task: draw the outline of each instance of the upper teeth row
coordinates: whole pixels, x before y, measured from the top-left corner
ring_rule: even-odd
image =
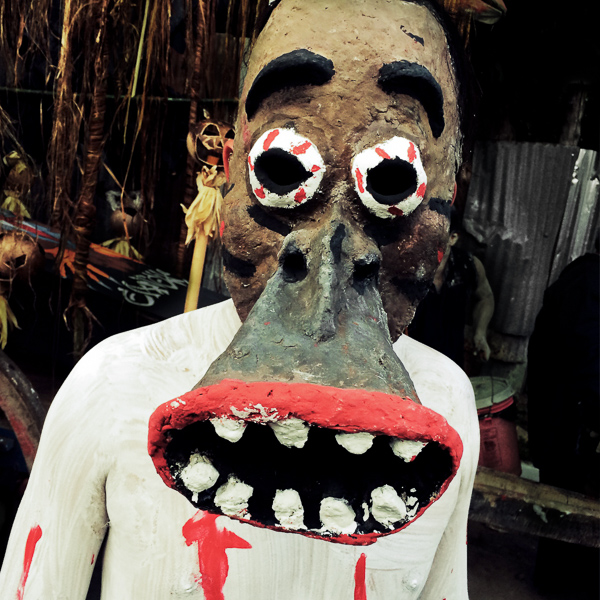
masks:
[[[286,420],[267,423],[280,443],[289,448],[303,448],[308,439],[309,425],[300,419],[290,418]],[[337,443],[351,453],[356,455],[363,454],[369,450],[373,444],[374,436],[367,432],[346,433],[342,432],[335,435]],[[214,427],[216,434],[220,437],[234,443],[240,440],[246,427],[246,421],[225,417],[219,417],[210,420]],[[405,440],[392,438],[390,442],[393,453],[407,462],[414,460],[428,442]]]
[[[414,517],[418,508],[418,499],[410,495],[404,501],[392,486],[384,485],[373,490],[371,494],[371,507],[363,503],[363,521],[368,520],[370,511],[374,519],[386,528],[392,529],[397,522]],[[322,527],[321,533],[350,534],[355,532],[358,526],[355,511],[346,500],[327,496],[321,501],[319,513]],[[215,503],[225,515],[249,518],[248,503],[253,493],[253,488],[239,480],[236,476],[230,475],[227,482],[217,489],[214,499]],[[199,493],[214,486],[219,476],[218,472],[206,457],[196,453],[190,456],[189,462],[181,471],[179,475],[184,484],[192,493],[192,499],[196,503]],[[275,516],[282,527],[293,530],[307,529],[304,523],[304,509],[298,492],[294,489],[276,490],[272,506]]]

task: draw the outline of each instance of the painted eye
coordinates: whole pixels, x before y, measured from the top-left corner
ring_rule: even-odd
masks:
[[[325,165],[315,145],[309,140],[290,129],[280,128],[268,131],[259,138],[251,150],[248,158],[249,178],[254,194],[261,204],[272,207],[285,208],[292,208],[308,201],[318,189],[325,170]]]
[[[352,171],[357,191],[364,205],[375,215],[381,218],[390,218],[409,214],[422,202],[427,186],[427,179],[417,146],[413,142],[401,137],[394,137],[382,143],[363,151],[354,158]]]

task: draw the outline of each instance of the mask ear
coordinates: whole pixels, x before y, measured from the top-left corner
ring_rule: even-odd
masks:
[[[228,139],[225,144],[223,148],[223,160],[224,170],[228,184],[230,181],[230,171],[229,169],[231,156],[233,152],[234,143],[234,139]]]
[[[453,198],[452,196],[451,207],[454,204],[457,192],[457,184],[455,181],[454,187]]]

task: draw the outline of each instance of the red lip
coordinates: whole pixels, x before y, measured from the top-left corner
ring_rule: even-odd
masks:
[[[311,426],[336,432],[368,432],[376,436],[386,436],[407,440],[430,442],[443,453],[448,464],[442,479],[419,505],[419,510],[411,520],[392,530],[330,536],[313,531],[291,530],[258,520],[238,518],[243,522],[280,531],[291,532],[328,541],[357,545],[371,544],[379,537],[399,531],[421,515],[428,507],[444,493],[458,469],[462,455],[462,442],[458,434],[441,415],[409,399],[380,392],[338,388],[302,383],[260,382],[246,382],[234,380],[223,380],[219,384],[196,389],[162,405],[152,415],[149,422],[148,450],[157,471],[167,485],[189,496],[173,476],[169,466],[168,449],[174,437],[184,428],[217,417],[227,416],[253,423],[273,422],[293,417],[303,420]]]

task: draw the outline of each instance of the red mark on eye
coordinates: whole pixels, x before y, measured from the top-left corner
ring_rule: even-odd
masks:
[[[35,550],[37,542],[38,542],[42,535],[42,528],[38,525],[30,530],[26,543],[24,558],[23,570],[16,596],[17,600],[22,600],[23,598],[25,586],[27,581]]]
[[[403,214],[404,214],[402,210],[395,206],[392,206],[388,208],[388,212],[393,215],[398,216],[403,216]]]
[[[311,146],[312,145],[310,141],[307,141],[293,148],[292,147],[292,152],[295,156],[296,155],[304,154]]]
[[[391,159],[391,158],[387,152],[381,148],[379,147],[378,146],[375,150],[377,154],[381,157],[385,159]]]
[[[357,183],[360,193],[364,193],[363,177],[362,174],[358,168],[357,168],[355,172],[356,174]]]
[[[315,173],[321,169],[321,167],[317,165],[313,165],[311,169],[311,172]]]
[[[442,262],[444,254],[444,250],[442,249],[438,249],[437,254],[438,264],[440,264]]]
[[[265,197],[264,187],[262,186],[259,188],[254,189],[254,192],[258,198],[262,199],[266,198]]]
[[[424,183],[422,183],[419,187],[416,193],[417,196],[421,198],[423,198],[425,194],[426,188],[426,184]]]
[[[251,156],[248,156],[248,163],[251,171],[255,170],[254,169],[254,165],[253,167]]]
[[[416,158],[416,152],[414,144],[410,142],[408,150],[408,158],[410,163],[414,162]]]
[[[222,237],[224,232],[225,224],[224,220],[222,220],[220,224],[219,230],[219,234],[221,238]]]
[[[274,140],[279,134],[279,130],[275,130],[271,131],[267,136],[263,144],[263,148],[266,152],[270,147]]]
[[[367,600],[366,589],[366,555],[362,553],[356,565],[354,577],[355,581],[354,600]]]
[[[203,511],[199,511],[181,528],[188,547],[197,542],[198,548],[198,556],[202,587],[206,600],[224,600],[223,589],[229,570],[229,565],[226,550],[234,548],[247,549],[253,548],[249,543],[234,533],[223,528],[217,527],[216,522],[218,515],[213,515]]]
[[[305,199],[306,201],[306,193],[304,189],[305,188],[300,188],[297,192],[294,197],[295,202],[300,203],[302,203]]]

